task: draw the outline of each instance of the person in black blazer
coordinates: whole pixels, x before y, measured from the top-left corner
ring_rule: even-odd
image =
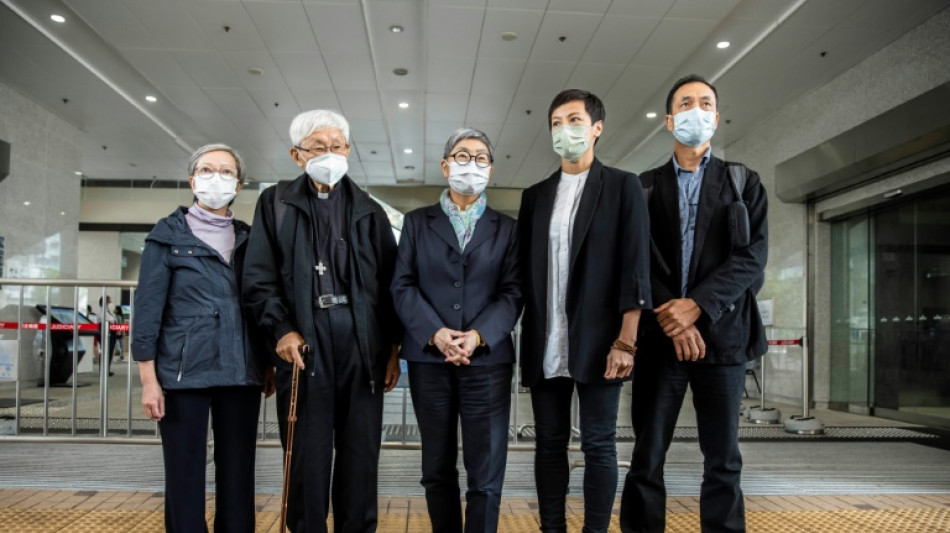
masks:
[[[704,473],[700,499],[702,532],[745,532],[744,502],[740,484],[742,460],[738,445],[738,421],[747,363],[768,350],[763,326],[757,310],[755,294],[761,286],[767,258],[767,197],[758,175],[739,164],[725,162],[711,155],[710,141],[718,121],[716,88],[699,76],[691,75],[676,82],[668,95],[666,124],[675,137],[673,158],[663,166],[643,173],[641,179],[649,195],[653,248],[652,275],[653,300],[659,307],[641,318],[640,355],[634,375],[632,417],[636,439],[631,468],[625,480],[620,519],[623,532],[662,532],[665,528],[665,489],[662,469],[687,386],[692,390],[701,452],[704,456]]]
[[[569,479],[568,446],[571,433],[571,403],[574,390],[578,391],[582,448],[585,459],[584,500],[584,532],[607,531],[617,485],[616,424],[622,381],[628,379],[633,366],[640,310],[651,308],[649,269],[649,222],[642,188],[635,174],[604,166],[594,156],[594,146],[603,129],[605,113],[601,99],[587,91],[570,89],[555,96],[548,113],[554,150],[561,156],[561,168],[549,177],[524,191],[519,216],[520,257],[525,305],[522,321],[521,361],[523,384],[530,387],[536,430],[535,474],[542,531],[566,531],[565,502]]]
[[[393,301],[406,330],[400,354],[408,362],[410,390],[422,441],[422,478],[433,532],[462,532],[463,524],[458,485],[456,429],[461,422],[465,466],[468,478],[464,532],[496,532],[506,464],[512,369],[515,358],[511,334],[522,308],[517,257],[516,221],[488,207],[484,191],[493,168],[492,146],[485,133],[466,127],[452,133],[445,146],[441,168],[450,185],[437,204],[411,211],[404,220],[392,287]]]

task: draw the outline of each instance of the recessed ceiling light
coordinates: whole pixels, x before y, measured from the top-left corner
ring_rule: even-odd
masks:
[[[78,176],[82,176],[83,173],[80,171],[75,171],[74,174]]]
[[[66,212],[65,214],[65,211],[61,211],[60,214],[61,216],[65,216]]]
[[[655,118],[656,118],[657,114],[658,113],[652,112],[650,112],[646,114],[646,117],[650,119]]]
[[[395,68],[393,71],[394,74],[398,76],[404,76],[408,74],[408,69],[399,67],[401,68]]]
[[[729,41],[721,41],[716,44],[717,48],[722,49],[728,48],[731,44]]]
[[[406,148],[405,150],[404,148],[404,153],[407,154],[412,154],[413,152],[414,151],[410,148]]]
[[[65,18],[61,15],[57,14],[52,14],[50,17],[51,20],[58,23],[63,23],[65,22]]]
[[[410,171],[415,170],[416,167],[412,165],[408,165],[404,167],[404,169]]]
[[[397,105],[402,109],[406,109],[409,107],[409,103],[407,102],[401,102]]]
[[[502,32],[501,35],[502,40],[507,41],[511,41],[516,40],[518,36],[516,32],[508,31],[504,32]]]
[[[146,97],[145,95],[145,100],[152,103],[157,102],[157,98],[155,96],[151,95],[147,95]]]
[[[248,73],[252,75],[258,76],[263,74],[263,69],[258,67],[249,67],[247,70]]]
[[[398,25],[393,25],[389,27],[389,30],[393,33],[399,33],[403,32],[404,28],[402,26]]]
[[[28,206],[32,204],[31,203],[30,201],[24,201],[23,204],[24,206]]]

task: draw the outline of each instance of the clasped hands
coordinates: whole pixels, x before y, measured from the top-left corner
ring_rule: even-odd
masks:
[[[475,330],[470,330],[466,332],[458,331],[443,327],[436,332],[432,339],[432,343],[445,357],[445,362],[454,364],[455,366],[466,365],[470,365],[470,359],[475,350],[478,346],[480,341],[478,334]]]
[[[705,357],[706,348],[703,339],[694,324],[701,315],[701,310],[692,298],[671,299],[654,310],[658,321],[666,335],[672,339],[678,361],[696,361]]]

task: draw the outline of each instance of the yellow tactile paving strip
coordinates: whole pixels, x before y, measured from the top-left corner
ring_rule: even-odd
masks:
[[[950,494],[932,495],[755,496],[746,498],[748,531],[752,533],[925,533],[950,533]],[[156,532],[163,531],[162,495],[142,492],[66,491],[0,489],[0,529],[5,532]],[[380,501],[379,532],[431,532],[423,498],[383,497]],[[538,530],[534,500],[525,498],[505,498],[498,530],[505,533],[534,532]],[[694,497],[671,497],[668,502],[667,533],[694,533],[699,531],[698,499]],[[279,498],[273,495],[259,495],[257,499],[257,532],[278,532]],[[579,498],[568,501],[568,523],[570,532],[580,532],[583,503]],[[211,525],[214,516],[213,496],[209,494],[207,519]],[[610,532],[619,532],[615,515]]]

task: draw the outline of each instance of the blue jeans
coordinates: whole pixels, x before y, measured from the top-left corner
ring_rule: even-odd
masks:
[[[582,384],[568,378],[554,378],[543,380],[530,389],[536,428],[535,476],[542,532],[566,532],[565,501],[569,480],[568,447],[571,431],[571,402],[575,385],[579,396],[581,444],[585,462],[584,481],[584,533],[604,532],[608,530],[618,479],[616,444],[616,425],[621,387],[620,383],[602,384]]]
[[[634,374],[632,406],[632,421],[636,438],[631,467],[626,477],[621,505],[620,524],[624,533],[661,533],[665,530],[666,507],[666,491],[664,481],[665,456],[670,444],[687,385],[691,388],[696,412],[699,445],[704,457],[704,472],[700,498],[700,519],[703,533],[723,532],[736,533],[745,531],[744,501],[740,485],[742,459],[738,444],[738,421],[745,377],[745,364],[729,365],[716,365],[697,362],[678,362],[673,353],[654,352],[637,358]]]

